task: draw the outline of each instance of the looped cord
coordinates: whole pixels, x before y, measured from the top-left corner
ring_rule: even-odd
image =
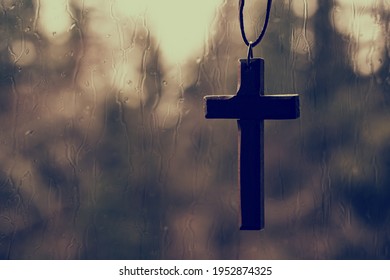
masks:
[[[253,43],[247,39],[244,26],[244,16],[243,14],[244,10],[245,0],[240,0],[239,3],[239,13],[240,25],[241,33],[243,40],[248,47],[249,47],[248,54],[248,60],[249,58],[249,52],[252,52],[252,59],[253,57],[253,53],[252,48],[256,47],[261,41],[263,38],[265,34],[268,24],[270,16],[272,3],[272,0],[268,0],[267,3],[267,8],[266,15],[264,23],[263,28],[259,36]]]

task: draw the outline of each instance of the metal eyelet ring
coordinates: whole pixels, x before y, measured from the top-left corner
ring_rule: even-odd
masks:
[[[248,45],[247,63],[249,67],[249,65],[252,58],[253,60],[253,43],[251,40]]]

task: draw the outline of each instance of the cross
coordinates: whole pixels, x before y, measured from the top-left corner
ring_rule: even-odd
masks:
[[[299,117],[299,96],[295,94],[271,95],[264,95],[264,60],[260,58],[253,58],[249,60],[245,59],[240,59],[241,71],[240,69],[239,89],[236,95],[212,95],[204,97],[205,117],[209,119],[238,119],[239,139],[239,152],[238,150],[240,192],[241,202],[241,230],[260,230],[264,228],[264,119],[295,119]]]

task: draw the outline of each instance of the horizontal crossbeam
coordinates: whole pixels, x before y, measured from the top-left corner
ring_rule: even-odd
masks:
[[[294,119],[299,118],[300,113],[299,104],[299,95],[295,94],[283,94],[281,95],[215,95],[205,96],[204,99],[205,117],[209,119],[221,118],[222,119],[248,119],[253,120],[276,119]]]

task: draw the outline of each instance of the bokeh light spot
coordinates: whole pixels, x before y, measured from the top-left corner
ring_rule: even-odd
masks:
[[[9,49],[9,53],[13,62],[17,65],[20,66],[26,66],[30,65],[35,62],[37,55],[35,44],[28,40],[16,40],[11,43],[11,45]]]
[[[317,11],[319,7],[318,2],[317,0],[309,0],[311,1],[305,0],[293,0],[295,1],[291,1],[291,6],[293,13],[297,16],[301,18],[311,18]]]

